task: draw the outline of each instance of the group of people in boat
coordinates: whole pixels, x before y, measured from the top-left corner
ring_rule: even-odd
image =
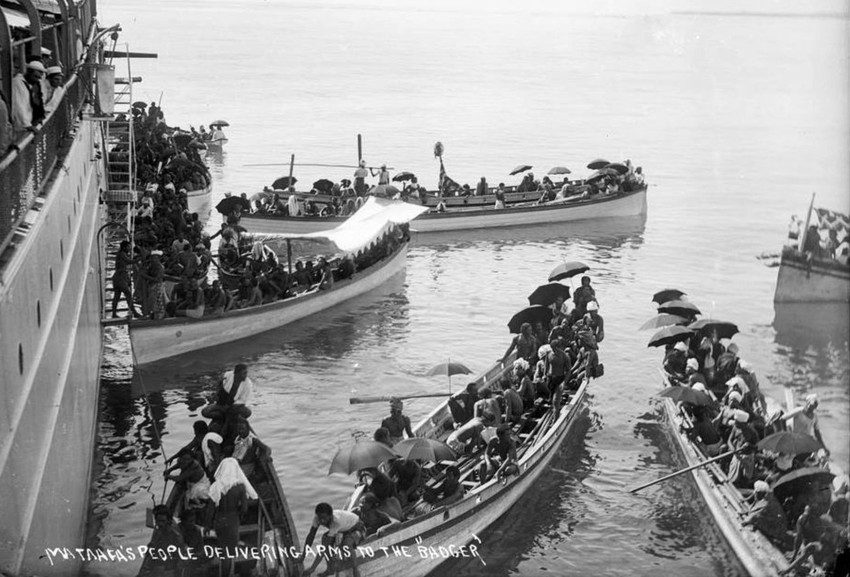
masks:
[[[830,227],[822,229],[816,224],[810,224],[803,239],[802,228],[806,225],[794,214],[789,227],[788,246],[803,253],[808,261],[826,261],[846,267],[850,264],[850,230],[843,227]],[[838,215],[838,219],[842,217],[846,221],[847,217],[843,215]]]
[[[702,402],[680,402],[688,435],[708,459],[736,451],[719,461],[721,472],[748,502],[744,507],[744,522],[758,530],[792,558],[792,565],[827,566],[834,562],[839,545],[846,542],[848,521],[848,492],[847,479],[832,491],[800,489],[789,495],[782,491],[782,501],[772,490],[796,471],[811,467],[827,469],[829,453],[819,429],[817,415],[818,399],[815,393],[807,395],[804,407],[795,410],[770,412],[765,398],[761,391],[754,367],[740,356],[737,343],[731,342],[724,346],[715,333],[696,334],[690,339],[667,346],[663,366],[672,386],[687,387],[702,393]],[[772,434],[790,429],[809,436],[819,450],[797,454],[769,451],[758,447],[759,442]]]

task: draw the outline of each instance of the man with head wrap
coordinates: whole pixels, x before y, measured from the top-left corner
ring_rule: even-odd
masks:
[[[759,480],[754,483],[752,498],[754,502],[743,520],[743,525],[750,525],[760,531],[776,544],[785,549],[791,546],[792,535],[788,530],[788,523],[786,515],[782,506],[771,490],[767,482]]]

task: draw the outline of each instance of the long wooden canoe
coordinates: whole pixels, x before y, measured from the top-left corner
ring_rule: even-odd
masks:
[[[430,211],[418,217],[411,227],[418,232],[432,232],[557,223],[600,218],[632,216],[645,214],[647,209],[646,196],[646,186],[634,191],[611,196],[598,195],[587,198],[574,197],[569,199],[541,204],[535,202],[510,204],[504,209],[495,209],[492,203],[483,206],[449,208],[444,212]],[[242,215],[241,224],[253,233],[272,234],[289,234],[313,232],[334,226],[345,221],[346,217],[299,216],[295,217],[254,213]]]

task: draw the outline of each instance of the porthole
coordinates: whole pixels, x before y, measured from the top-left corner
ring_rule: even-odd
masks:
[[[54,288],[54,284],[52,268],[50,268],[49,271],[49,283],[51,292],[53,292]]]
[[[24,369],[24,360],[23,353],[22,344],[19,343],[18,357],[19,363],[19,372],[22,376],[23,375]]]
[[[41,300],[37,301],[37,324],[40,329],[41,323],[41,316],[40,301]]]

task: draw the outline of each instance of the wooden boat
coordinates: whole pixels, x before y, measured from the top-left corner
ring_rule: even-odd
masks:
[[[211,203],[212,181],[204,188],[187,192],[187,199],[188,209],[190,213],[197,213],[202,221],[205,221],[209,215],[211,208]]]
[[[375,556],[359,555],[356,562],[359,575],[372,577],[409,576],[426,576],[446,560],[446,554],[471,543],[524,496],[534,492],[534,484],[566,438],[583,409],[589,378],[586,372],[586,357],[583,353],[571,372],[569,381],[576,389],[568,395],[557,417],[548,402],[525,414],[512,433],[518,438],[517,451],[519,473],[500,480],[494,478],[482,485],[471,479],[481,462],[481,451],[461,458],[455,464],[460,470],[465,493],[462,499],[449,505],[437,507],[426,513],[414,516],[416,507],[406,507],[406,520],[390,527],[386,533],[370,536],[360,544],[360,548],[372,548]],[[453,422],[448,401],[444,401],[413,428],[415,436],[435,439],[444,441],[453,430]],[[475,380],[480,388],[497,385],[511,371],[514,352],[505,365],[496,364]],[[345,506],[350,510],[357,505],[366,487],[358,485]],[[383,551],[391,551],[395,548],[407,547],[411,556],[397,556]],[[435,486],[443,479],[441,473],[426,482],[426,486]],[[347,569],[338,574],[347,576],[352,573]],[[434,469],[445,467],[448,463],[437,464]]]
[[[239,540],[247,547],[269,546],[276,554],[279,548],[299,547],[297,531],[282,487],[272,461],[260,459],[255,462],[255,468],[249,479],[258,495],[259,500],[249,502],[248,511],[240,520]],[[290,556],[272,554],[261,556],[259,560],[241,559],[235,563],[235,575],[257,575],[267,577],[281,575],[296,575],[299,567]],[[165,503],[174,515],[178,516],[184,505],[185,492],[181,485],[174,484]],[[218,560],[201,560],[193,568],[192,575],[200,576],[205,575],[218,576]],[[214,530],[212,519],[207,519],[202,513],[196,516],[197,523],[204,533]],[[219,547],[215,535],[205,538],[205,546]],[[153,510],[148,508],[146,526],[153,528]],[[195,552],[196,556],[202,557],[201,552]]]
[[[288,298],[248,308],[229,311],[216,316],[204,316],[198,319],[179,317],[156,320],[132,320],[129,325],[130,340],[136,363],[140,365],[248,337],[283,326],[352,298],[367,293],[403,269],[405,263],[408,244],[407,239],[400,241],[393,252],[347,279],[336,281],[330,290],[321,290],[315,285],[308,291]],[[308,235],[286,235],[269,240],[285,241],[290,251],[289,260],[291,269],[291,244],[314,241],[322,243],[324,255],[334,251],[355,252],[368,247],[398,224],[414,218],[421,209],[414,207],[399,207],[395,203],[388,207],[379,207],[366,217],[351,221],[335,229]]]
[[[792,231],[789,235],[791,243],[783,247],[780,259],[774,302],[778,303],[801,302],[850,302],[850,267],[847,260],[847,239],[850,234],[850,219],[845,215],[824,209],[814,209],[814,194],[805,221],[800,231]],[[803,251],[806,246],[813,213],[819,224],[818,229],[836,232],[839,240],[843,237],[844,254],[843,261],[833,259],[831,255],[814,255]],[[794,222],[799,224],[795,217]]]
[[[418,232],[432,232],[567,222],[589,219],[642,215],[646,213],[646,186],[633,191],[611,196],[598,195],[587,198],[577,196],[541,204],[534,202],[520,202],[507,205],[505,209],[495,209],[492,202],[484,206],[471,206],[454,208],[450,205],[445,212],[430,211],[417,218],[413,228]],[[301,216],[297,217],[252,213],[242,216],[242,224],[250,230],[270,234],[305,233],[325,228],[329,225],[344,222],[346,217]]]

